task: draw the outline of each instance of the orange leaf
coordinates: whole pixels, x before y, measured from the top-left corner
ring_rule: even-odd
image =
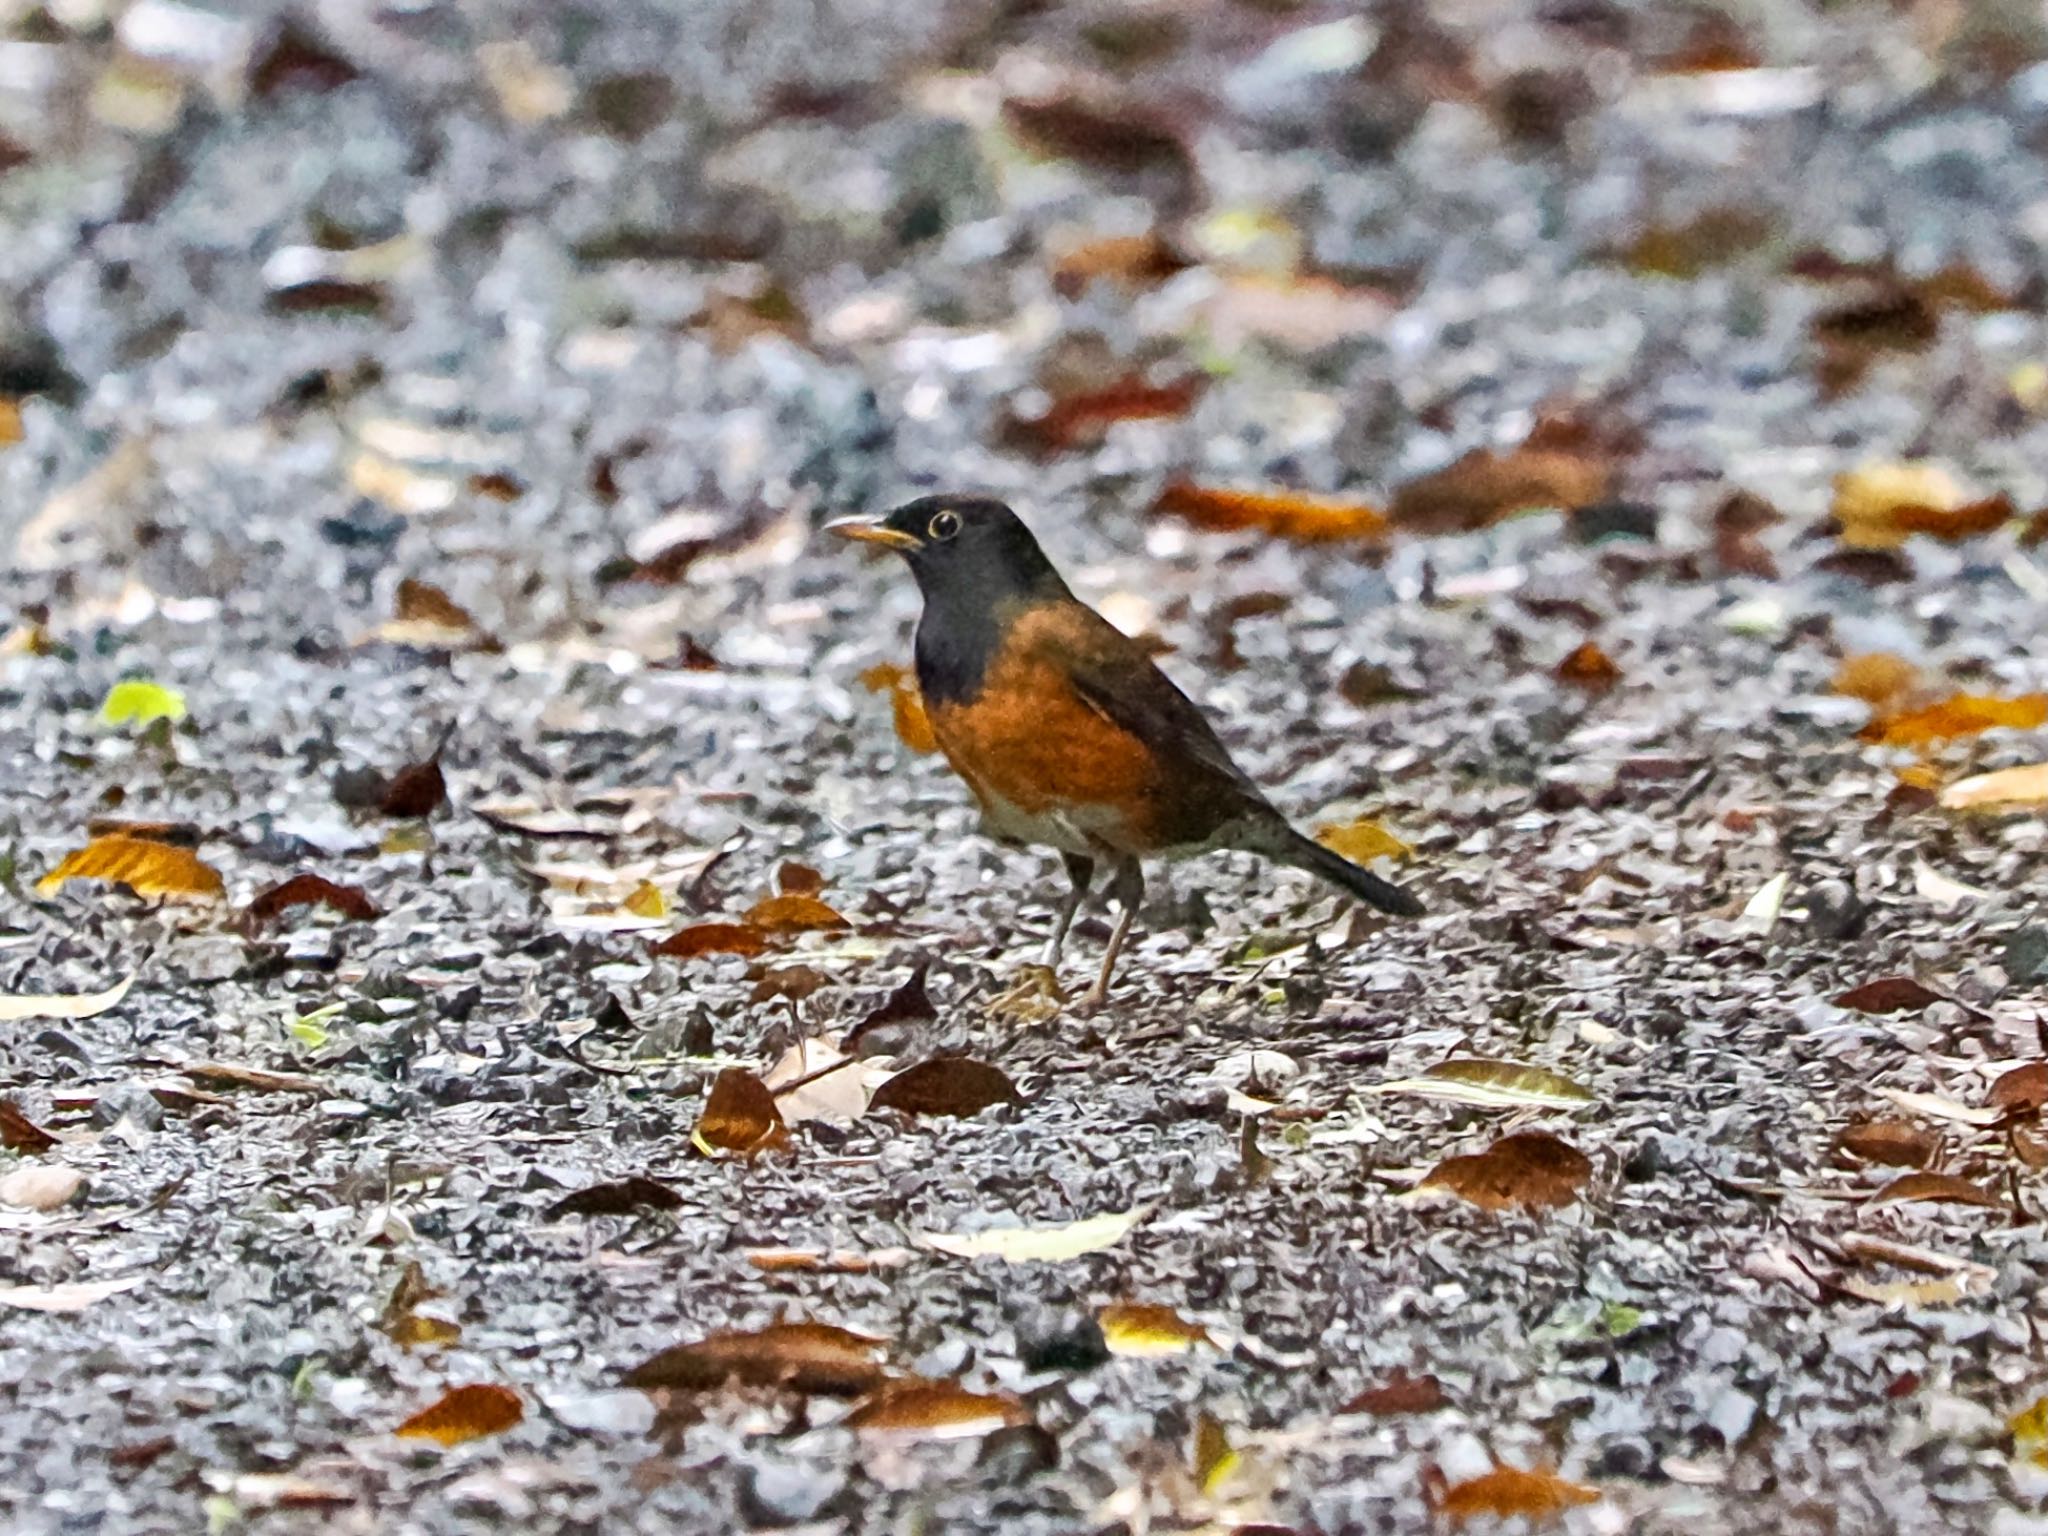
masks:
[[[752,1073],[737,1067],[721,1070],[690,1139],[709,1156],[724,1153],[745,1156],[786,1145],[789,1134],[770,1090]]]
[[[1349,823],[1324,825],[1316,830],[1316,840],[1348,860],[1361,865],[1381,857],[1404,858],[1412,856],[1413,848],[1372,818],[1360,818]]]
[[[400,1437],[430,1439],[450,1447],[513,1428],[524,1419],[523,1403],[517,1393],[506,1387],[489,1384],[474,1384],[456,1387],[436,1403],[409,1418],[394,1431]]]
[[[640,1389],[708,1390],[732,1383],[749,1386],[776,1387],[808,1394],[851,1395],[871,1390],[883,1380],[882,1341],[831,1325],[805,1322],[775,1324],[754,1332],[726,1332],[661,1351],[624,1375],[625,1385]]]
[[[1838,1150],[1864,1162],[1896,1167],[1921,1168],[1932,1162],[1941,1148],[1938,1134],[1903,1120],[1871,1120],[1848,1126],[1835,1139]]]
[[[1945,739],[1967,736],[1998,728],[2032,730],[2048,722],[2048,694],[2030,694],[2009,698],[1981,695],[1959,694],[1931,705],[1882,717],[1872,722],[1860,734],[1861,740],[1887,746],[1918,746]]]
[[[1134,288],[1152,286],[1184,270],[1187,265],[1154,231],[1142,235],[1110,236],[1081,242],[1058,252],[1052,263],[1053,286],[1065,297],[1076,297],[1094,280],[1105,279]]]
[[[1152,385],[1139,376],[1129,376],[1098,389],[1087,390],[1057,398],[1041,417],[1013,419],[1012,435],[1026,446],[1048,453],[1099,443],[1112,425],[1123,421],[1171,419],[1187,414],[1205,382],[1196,375],[1164,385]]]
[[[0,446],[6,446],[21,441],[23,436],[21,413],[17,402],[12,398],[0,397]]]
[[[290,908],[303,905],[325,905],[352,920],[373,921],[380,915],[380,911],[360,887],[340,885],[310,873],[301,873],[254,897],[246,910],[247,917],[254,922],[266,922],[274,919]]]
[[[777,888],[782,894],[816,896],[825,888],[826,880],[818,870],[797,862],[786,862],[779,867],[777,874]]]
[[[848,920],[829,905],[813,896],[798,894],[786,894],[767,898],[749,910],[745,918],[747,924],[760,931],[770,933],[787,933],[843,929],[851,926]]]
[[[844,1421],[847,1427],[872,1434],[892,1434],[935,1440],[982,1437],[996,1430],[1029,1422],[1030,1415],[1020,1400],[1007,1394],[976,1393],[951,1382],[912,1378],[887,1383],[854,1408]]]
[[[2017,510],[2007,496],[1970,501],[1960,484],[1940,466],[1920,463],[1879,464],[1844,472],[1835,478],[1832,512],[1841,527],[1842,541],[1851,548],[1880,549],[1896,547],[1916,532],[1951,542],[1994,531],[2017,516]]]
[[[1384,539],[1392,528],[1383,512],[1365,503],[1289,492],[1254,492],[1201,486],[1182,478],[1169,479],[1154,504],[1153,512],[1172,514],[1208,531],[1256,530],[1299,542]]]
[[[1566,656],[1556,669],[1555,675],[1562,682],[1596,695],[1611,691],[1622,679],[1623,674],[1619,668],[1596,643],[1588,639]]]
[[[1831,681],[1830,690],[1835,694],[1859,699],[1880,710],[1900,702],[1917,687],[1919,676],[1917,667],[1905,658],[1886,652],[1853,655],[1843,658]]]
[[[1968,1205],[1992,1209],[2003,1209],[2003,1202],[1975,1183],[1954,1175],[1926,1172],[1902,1174],[1870,1198],[1870,1204],[1881,1206],[1906,1203],[1944,1203]]]
[[[1987,1097],[1987,1103],[1991,1106],[2019,1113],[2030,1113],[2038,1111],[2048,1104],[2048,1062],[2035,1061],[2009,1070],[1995,1081]]]
[[[1525,1518],[1533,1522],[1554,1519],[1572,1507],[1595,1503],[1602,1497],[1597,1489],[1566,1481],[1545,1467],[1527,1470],[1497,1464],[1490,1472],[1443,1490],[1436,1507],[1456,1525],[1480,1514],[1498,1519]]]
[[[39,1153],[58,1145],[56,1138],[36,1124],[12,1100],[0,1099],[0,1146],[12,1151]]]
[[[1382,1384],[1363,1391],[1344,1405],[1338,1412],[1349,1414],[1358,1413],[1389,1416],[1432,1412],[1447,1405],[1448,1401],[1437,1378],[1428,1374],[1412,1377],[1403,1372],[1398,1372]]]
[[[1417,1190],[1449,1192],[1482,1209],[1497,1211],[1519,1206],[1532,1210],[1559,1208],[1572,1204],[1593,1170],[1590,1161],[1574,1148],[1547,1133],[1529,1132],[1502,1137],[1483,1153],[1446,1158],[1421,1181]]]
[[[187,848],[119,834],[97,838],[83,848],[68,855],[37,884],[38,893],[49,896],[70,879],[93,879],[124,885],[138,895],[215,901],[225,895],[221,876]]]
[[[1184,1320],[1173,1308],[1159,1304],[1121,1303],[1104,1306],[1096,1318],[1105,1343],[1111,1354],[1127,1357],[1148,1358],[1183,1354],[1197,1346],[1206,1346],[1214,1342],[1204,1326]]]
[[[650,947],[653,954],[674,958],[685,959],[712,953],[751,957],[763,953],[768,947],[767,939],[757,928],[731,923],[706,923],[683,929]]]

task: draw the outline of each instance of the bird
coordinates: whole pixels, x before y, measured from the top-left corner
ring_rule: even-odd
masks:
[[[893,551],[906,561],[924,600],[914,639],[914,671],[925,711],[941,752],[979,802],[984,830],[1002,844],[1049,847],[1060,854],[1070,884],[1045,949],[1044,964],[1056,973],[1063,944],[1100,866],[1108,866],[1119,912],[1094,984],[1080,1001],[1084,1009],[1102,1006],[1144,892],[1144,859],[1184,859],[1215,850],[1244,850],[1310,873],[1385,913],[1415,918],[1425,911],[1419,899],[1296,830],[1233,760],[1201,709],[1156,666],[1147,650],[1075,596],[1023,520],[1003,500],[973,493],[921,496],[879,517],[847,517],[825,524],[826,532]]]

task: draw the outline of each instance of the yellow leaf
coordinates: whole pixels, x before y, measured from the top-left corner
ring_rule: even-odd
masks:
[[[134,725],[147,726],[160,719],[175,722],[186,718],[188,711],[184,696],[177,690],[143,679],[129,679],[115,684],[106,697],[100,712],[101,722],[109,726]]]
[[[1171,1307],[1154,1304],[1112,1304],[1101,1309],[1097,1321],[1110,1354],[1134,1358],[1153,1358],[1180,1354],[1213,1342],[1206,1328],[1181,1318]]]
[[[1580,1084],[1542,1068],[1506,1060],[1486,1058],[1452,1058],[1431,1067],[1418,1077],[1399,1079],[1377,1085],[1370,1091],[1381,1093],[1405,1093],[1451,1102],[1496,1108],[1533,1107],[1580,1108],[1595,1102],[1595,1096]]]
[[[51,895],[70,879],[94,879],[127,886],[138,895],[213,900],[225,895],[221,876],[189,850],[169,844],[119,835],[109,835],[96,840],[68,855],[36,884],[39,895]]]
[[[1832,512],[1841,526],[1843,543],[1853,548],[1878,549],[1896,547],[1916,532],[1950,541],[1991,531],[2013,518],[2013,506],[1998,499],[1972,501],[1967,491],[1941,466],[1924,463],[1879,463],[1846,472],[1836,477]]]
[[[665,893],[651,882],[642,880],[623,902],[624,910],[640,917],[651,919],[664,919],[669,915],[670,909]]]
[[[968,1259],[995,1257],[1011,1262],[1060,1262],[1114,1246],[1150,1214],[1150,1207],[1138,1207],[1131,1210],[1058,1225],[989,1228],[972,1234],[917,1233],[917,1239],[922,1245],[953,1256]]]
[[[434,1404],[407,1419],[394,1432],[401,1437],[430,1439],[449,1447],[511,1429],[524,1419],[523,1403],[516,1391],[492,1384],[475,1384],[456,1387]]]
[[[1363,864],[1380,857],[1407,858],[1414,850],[1373,818],[1362,818],[1349,823],[1327,825],[1317,829],[1317,841],[1354,863]]]
[[[1938,740],[1975,735],[1996,728],[2032,730],[2048,722],[2048,694],[2036,693],[2008,698],[1984,695],[1958,694],[1921,708],[1881,717],[1863,729],[1860,739],[1886,746],[1922,746]]]
[[[2048,1469],[2048,1396],[2038,1399],[2010,1419],[2007,1427],[2013,1438],[2015,1457]]]
[[[1994,809],[2048,804],[2048,761],[1975,775],[1958,781],[1941,792],[1940,805],[1950,809]]]

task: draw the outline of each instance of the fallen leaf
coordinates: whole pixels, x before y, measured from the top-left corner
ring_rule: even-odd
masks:
[[[1197,1417],[1190,1454],[1190,1466],[1197,1484],[1205,1494],[1212,1494],[1237,1469],[1241,1459],[1230,1443],[1227,1431],[1219,1421],[1206,1411]]]
[[[1044,157],[1070,160],[1115,174],[1132,175],[1150,171],[1166,175],[1177,185],[1191,181],[1195,174],[1192,153],[1179,134],[1148,110],[1124,101],[1097,100],[1069,94],[1037,98],[1011,97],[1002,102],[1002,123],[1024,147]]]
[[[2048,694],[2035,693],[2010,698],[1959,694],[1922,708],[1907,710],[1876,719],[1859,734],[1862,740],[1886,746],[1923,746],[1938,740],[1975,735],[1994,728],[2033,730],[2048,722]]]
[[[1776,561],[1760,537],[1763,530],[1782,521],[1782,514],[1768,502],[1751,492],[1739,490],[1732,493],[1718,505],[1713,520],[1715,559],[1724,572],[1775,580],[1780,575]]]
[[[406,1349],[451,1347],[461,1339],[462,1329],[459,1323],[420,1312],[421,1306],[444,1298],[445,1294],[427,1281],[423,1267],[416,1261],[408,1261],[387,1302],[379,1322],[380,1329]]]
[[[8,446],[21,441],[23,437],[22,416],[18,400],[0,395],[0,447]],[[0,141],[0,170],[8,169],[17,163],[11,152],[11,145]]]
[[[96,1282],[78,1282],[48,1287],[20,1285],[0,1285],[0,1306],[52,1314],[66,1314],[80,1312],[101,1301],[143,1285],[148,1277],[138,1275],[116,1280]]]
[[[1607,693],[1620,683],[1623,677],[1621,670],[1595,642],[1588,640],[1581,643],[1560,662],[1554,674],[1559,681],[1595,695]]]
[[[1957,1176],[1930,1172],[1917,1172],[1901,1175],[1871,1197],[1868,1203],[1874,1207],[1910,1203],[1944,1203],[1969,1205],[1992,1209],[2002,1209],[2004,1203],[1975,1183]]]
[[[1520,1517],[1533,1523],[1554,1520],[1571,1508],[1596,1503],[1602,1497],[1598,1489],[1564,1480],[1546,1467],[1527,1470],[1497,1464],[1491,1471],[1443,1490],[1436,1508],[1456,1526],[1478,1515],[1504,1520]]]
[[[1448,1192],[1484,1210],[1497,1211],[1519,1206],[1532,1211],[1560,1208],[1574,1203],[1593,1169],[1587,1157],[1557,1138],[1541,1132],[1525,1132],[1503,1137],[1482,1153],[1457,1156],[1443,1160],[1417,1186],[1418,1192]]]
[[[1089,1218],[1065,1224],[990,1228],[969,1234],[915,1233],[916,1240],[923,1246],[963,1259],[991,1257],[1011,1262],[1061,1262],[1114,1246],[1150,1215],[1150,1206],[1139,1206],[1128,1211]]]
[[[1050,264],[1055,289],[1065,298],[1077,298],[1094,281],[1109,281],[1133,288],[1150,288],[1186,269],[1188,265],[1156,232],[1139,235],[1109,236],[1080,241],[1055,250]]]
[[[1493,1108],[1542,1107],[1580,1108],[1596,1102],[1592,1092],[1572,1080],[1542,1068],[1508,1060],[1488,1058],[1451,1058],[1427,1069],[1419,1076],[1375,1084],[1368,1090],[1377,1093],[1403,1093],[1451,1102]]]
[[[2048,1397],[2041,1397],[2007,1421],[2007,1429],[2013,1439],[2015,1459],[2027,1462],[2036,1467],[2048,1469]]]
[[[850,1056],[822,1038],[808,1037],[796,1041],[762,1079],[773,1094],[786,1126],[815,1121],[838,1126],[851,1125],[867,1111],[875,1087],[889,1074],[886,1068]]]
[[[104,992],[85,994],[0,994],[0,1021],[39,1019],[81,1020],[96,1017],[119,1005],[132,987],[136,978],[132,974]]]
[[[1383,512],[1364,503],[1297,493],[1257,492],[1204,487],[1180,477],[1168,480],[1154,504],[1152,512],[1175,515],[1205,530],[1227,532],[1252,530],[1299,542],[1374,541],[1385,538],[1392,528]]]
[[[184,720],[189,712],[185,698],[179,691],[145,679],[129,679],[117,683],[111,688],[102,705],[99,716],[102,723],[111,727],[130,725],[147,726],[159,720],[174,722]]]
[[[1833,1000],[1835,1006],[1870,1015],[1883,1015],[1922,1009],[1935,1002],[1943,1000],[1941,995],[1910,976],[1894,976],[1870,982],[1836,996]]]
[[[316,1079],[301,1075],[277,1072],[230,1063],[206,1061],[186,1061],[180,1068],[189,1077],[227,1087],[243,1088],[256,1092],[296,1093],[324,1097],[328,1091],[326,1085]]]
[[[999,1069],[967,1058],[943,1057],[920,1063],[890,1077],[878,1087],[869,1103],[868,1110],[891,1109],[912,1116],[971,1116],[995,1105],[1022,1102],[1022,1097],[1009,1077]]]
[[[742,1251],[747,1261],[757,1269],[770,1273],[798,1272],[811,1273],[868,1273],[875,1270],[901,1267],[917,1257],[911,1249],[891,1248],[861,1251],[842,1251],[777,1247],[773,1248],[749,1248]]]
[[[1175,419],[1186,415],[1201,392],[1205,380],[1193,375],[1164,385],[1153,385],[1135,374],[1101,387],[1059,396],[1039,417],[1011,416],[1005,434],[1020,445],[1046,454],[1099,445],[1114,424],[1130,421]]]
[[[913,752],[926,755],[936,753],[939,749],[914,678],[904,667],[892,663],[881,663],[864,670],[857,680],[870,692],[886,692],[891,697],[894,727],[899,738]]]
[[[794,896],[818,896],[827,885],[823,875],[814,868],[797,862],[785,862],[777,869],[777,889],[780,894]]]
[[[623,1376],[624,1385],[643,1390],[708,1390],[731,1384],[784,1389],[806,1394],[849,1396],[872,1390],[884,1379],[883,1341],[831,1325],[807,1322],[783,1322],[752,1332],[726,1332],[661,1351]]]
[[[431,759],[405,767],[387,781],[377,805],[384,816],[402,819],[427,819],[447,803],[447,786],[437,752]]]
[[[12,1099],[0,1099],[0,1146],[8,1150],[32,1154],[44,1152],[58,1145],[57,1138],[34,1123]]]
[[[1966,777],[1946,787],[1939,793],[1939,803],[1946,809],[1976,810],[1981,809],[2000,810],[2048,805],[2048,762],[1998,770]]]
[[[373,921],[381,915],[380,910],[360,887],[340,885],[312,873],[300,873],[254,897],[245,912],[251,922],[263,923],[272,921],[291,908],[306,905],[323,905],[354,921]]]
[[[826,903],[811,895],[790,894],[770,897],[758,903],[745,914],[745,922],[754,929],[767,933],[790,933],[844,929],[851,926],[847,919]]]
[[[1407,483],[1395,492],[1389,516],[1398,527],[1418,532],[1448,533],[1478,530],[1519,512],[1545,508],[1571,509],[1601,500],[1609,493],[1611,475],[1608,466],[1578,452],[1524,446],[1510,451],[1475,450],[1445,468]]]
[[[433,1440],[447,1448],[509,1430],[523,1421],[524,1407],[518,1392],[495,1384],[469,1384],[453,1388],[438,1401],[407,1419],[393,1432],[400,1437]]]
[[[1895,1167],[1924,1168],[1934,1161],[1940,1150],[1941,1141],[1937,1135],[1911,1123],[1895,1120],[1870,1120],[1846,1127],[1836,1138],[1836,1147],[1861,1161]]]
[[[1886,1307],[1950,1307],[1971,1295],[1971,1288],[1964,1279],[1954,1276],[1930,1280],[1872,1282],[1852,1275],[1840,1278],[1835,1283],[1840,1289],[1863,1300]]]
[[[1967,1105],[1938,1095],[1898,1089],[1885,1088],[1878,1091],[1899,1108],[1907,1112],[1931,1118],[1979,1127],[1987,1127],[1998,1123],[2004,1116],[2002,1111],[1994,1108]]]
[[[76,1169],[62,1165],[35,1165],[16,1169],[0,1177],[0,1204],[40,1212],[49,1212],[69,1203],[81,1193],[85,1186],[85,1176]]]
[[[224,897],[224,886],[220,875],[188,849],[139,838],[114,835],[98,838],[70,854],[38,882],[37,891],[45,896],[53,893],[71,879],[93,879],[126,886],[138,896],[212,901]]]
[[[2008,1070],[1994,1082],[1987,1096],[1987,1105],[2010,1112],[2033,1113],[2048,1105],[2048,1062],[2036,1061]]]
[[[1706,210],[1685,223],[1645,226],[1613,256],[1639,273],[1687,280],[1714,268],[1727,265],[1767,244],[1775,231],[1771,220],[1751,208],[1727,207]]]
[[[755,1004],[781,998],[799,1002],[836,983],[836,979],[827,972],[808,965],[793,965],[766,970],[760,975],[749,995],[749,1002]]]
[[[665,921],[670,916],[670,905],[666,895],[661,888],[650,881],[643,880],[637,884],[621,903],[621,909],[627,914],[650,921]]]
[[[389,644],[431,650],[454,650],[488,642],[472,615],[437,586],[412,578],[404,578],[396,590],[394,618],[378,627],[371,638]]]
[[[1838,667],[1830,683],[1830,691],[1839,695],[1860,699],[1880,711],[1896,708],[1915,691],[1919,682],[1919,670],[1913,663],[1892,653],[1879,652],[1846,656]]]
[[[1337,1411],[1343,1414],[1370,1414],[1378,1416],[1392,1416],[1432,1412],[1448,1405],[1448,1400],[1437,1378],[1432,1375],[1410,1376],[1400,1371],[1380,1385],[1361,1392]]]
[[[1916,532],[1951,542],[1994,531],[2017,516],[2016,508],[2006,497],[1972,501],[1959,483],[1940,466],[1928,464],[1876,464],[1845,472],[1836,477],[1832,507],[1844,544],[1852,548],[1885,549],[1896,547]]]
[[[1173,1308],[1156,1304],[1121,1303],[1104,1306],[1096,1317],[1105,1345],[1112,1355],[1134,1358],[1155,1358],[1181,1354],[1213,1342],[1206,1328],[1181,1318]]]
[[[755,1075],[735,1066],[720,1071],[690,1139],[706,1156],[727,1153],[744,1157],[787,1145],[788,1132],[772,1093]]]
[[[1413,848],[1372,818],[1360,818],[1349,823],[1325,825],[1316,830],[1316,841],[1354,863],[1366,864],[1380,857],[1405,858],[1412,855]]]
[[[768,939],[756,928],[732,923],[706,923],[684,929],[650,946],[650,953],[684,960],[706,954],[730,954],[745,957],[757,956],[768,948]]]
[[[948,1440],[983,1437],[1000,1429],[1030,1422],[1030,1414],[1021,1401],[1008,1394],[976,1393],[952,1382],[907,1378],[886,1383],[859,1404],[843,1419],[844,1426],[864,1433],[893,1435],[930,1440]]]
[[[562,1198],[548,1209],[551,1220],[568,1215],[625,1215],[648,1211],[666,1211],[678,1209],[684,1204],[683,1197],[667,1184],[643,1175],[634,1175],[622,1180],[596,1184],[574,1192]]]

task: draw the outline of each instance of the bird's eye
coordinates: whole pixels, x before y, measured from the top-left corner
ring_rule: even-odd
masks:
[[[960,519],[954,511],[942,510],[935,514],[928,525],[928,534],[934,541],[946,541],[956,536],[960,528]]]

